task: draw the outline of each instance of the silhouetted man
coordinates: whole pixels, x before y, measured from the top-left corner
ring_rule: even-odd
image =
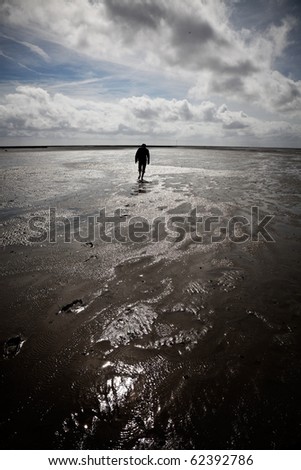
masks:
[[[139,174],[138,181],[144,182],[143,181],[144,174],[145,172],[146,164],[150,164],[150,154],[148,149],[147,149],[145,144],[142,144],[138,149],[135,156],[135,163],[139,162],[138,163],[138,170]]]

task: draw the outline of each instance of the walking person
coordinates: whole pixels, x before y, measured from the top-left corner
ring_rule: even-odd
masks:
[[[138,163],[138,173],[139,171],[138,181],[143,182],[143,179],[145,171],[146,165],[150,163],[150,153],[145,144],[142,144],[138,149],[135,156],[135,163],[139,162]]]

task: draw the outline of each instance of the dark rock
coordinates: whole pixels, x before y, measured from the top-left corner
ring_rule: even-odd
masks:
[[[61,310],[57,313],[76,313],[81,310],[83,306],[83,302],[82,299],[77,299],[75,300],[69,304],[67,304],[61,308]]]
[[[12,358],[14,357],[20,352],[21,348],[25,341],[21,335],[18,335],[7,340],[4,345],[4,357],[7,358]]]

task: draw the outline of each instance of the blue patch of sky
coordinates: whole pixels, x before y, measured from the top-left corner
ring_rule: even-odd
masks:
[[[297,22],[296,27],[289,33],[289,43],[281,57],[274,60],[274,69],[295,80],[301,79],[301,37],[300,33],[301,19],[301,4],[300,0],[241,0],[232,8],[231,21],[236,29],[246,28],[254,32],[254,36],[258,32],[262,32],[268,29],[273,24],[279,27],[283,20],[289,16],[294,18]]]
[[[285,17],[290,16],[300,20],[301,18],[301,4],[300,0],[241,0],[231,9],[231,23],[238,28],[243,27],[256,31],[263,31],[272,24],[280,25],[282,21]]]
[[[274,68],[282,72],[286,76],[294,80],[301,80],[301,41],[293,40],[293,43],[286,48],[283,56],[275,59],[274,64]]]
[[[44,41],[37,42],[34,38],[26,38],[26,42],[39,46],[48,56],[48,61],[21,42],[25,40],[11,31],[4,37],[0,35],[0,49],[4,55],[0,55],[1,74],[0,79],[1,83],[9,81],[50,87],[54,86],[57,90],[73,96],[77,95],[88,98],[100,94],[102,99],[120,98],[134,95],[139,96],[145,94],[151,97],[163,97],[167,99],[177,98],[181,99],[187,93],[187,85],[178,81],[156,76],[156,71],[151,73],[112,63],[93,59],[57,44]],[[75,85],[72,87],[67,85],[70,83]]]

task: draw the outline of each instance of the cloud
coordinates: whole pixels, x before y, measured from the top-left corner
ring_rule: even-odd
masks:
[[[111,122],[112,105],[109,110],[105,104],[101,105],[96,105],[92,102],[79,100],[73,100],[62,94],[57,94],[51,95],[45,90],[39,87],[27,86],[18,86],[15,93],[6,95],[5,103],[0,106],[0,112],[2,116],[2,134],[15,135],[21,133],[30,131],[33,136],[41,131],[48,131],[65,130],[66,132],[74,130],[81,132],[96,132],[104,130],[103,123],[107,123],[106,132],[110,132],[114,126]]]
[[[4,57],[5,58],[10,60],[14,60],[14,59],[6,54],[1,50],[0,51],[0,56]]]
[[[176,0],[94,0],[74,0],[70,2],[66,0],[53,0],[49,3],[38,0],[3,0],[0,6],[0,12],[4,22],[8,25],[31,30],[41,39],[49,40],[98,60],[111,61],[145,71],[160,71],[164,74],[181,77],[191,84],[189,97],[203,101],[214,95],[220,95],[246,102],[252,100],[267,109],[282,112],[296,112],[300,106],[300,82],[288,78],[273,68],[275,59],[281,56],[289,43],[289,35],[296,26],[296,19],[290,16],[285,17],[279,25],[272,24],[264,31],[255,31],[251,29],[234,30],[230,20],[231,9],[235,8],[235,2],[227,3],[221,0],[192,0],[188,1]],[[27,41],[18,41],[45,60],[49,60],[47,53],[39,47]]]
[[[34,44],[30,43],[26,41],[21,41],[17,39],[7,35],[0,33],[0,37],[2,37],[9,40],[22,45],[29,49],[32,52],[40,56],[44,61],[48,62],[50,59],[49,55],[40,47]]]
[[[288,16],[282,20],[280,26],[271,25],[267,30],[261,41],[264,40],[266,41],[266,47],[270,49],[270,54],[272,59],[281,56],[281,55],[290,42],[289,37],[289,33],[298,25],[298,21],[293,16]]]
[[[156,119],[163,121],[174,122],[178,120],[185,121],[193,120],[194,114],[193,106],[186,100],[168,100],[161,98],[156,98],[152,99],[148,96],[136,97],[134,96],[129,98],[125,98],[120,101],[121,105],[136,118],[145,120]]]
[[[181,72],[209,69],[224,71],[226,73],[239,73],[248,74],[257,71],[266,61],[270,62],[272,58],[281,53],[287,44],[288,34],[295,25],[294,18],[286,18],[280,26],[271,26],[264,35],[250,30],[235,33],[229,21],[230,10],[222,0],[191,0],[187,2],[180,0],[101,0],[92,2],[87,0],[53,0],[49,2],[41,2],[37,0],[11,0],[2,2],[0,9],[3,19],[8,24],[31,28],[42,37],[50,39],[65,46],[104,60],[118,60],[122,63],[134,62],[148,67],[158,64],[165,65],[170,71],[179,68]]]
[[[193,138],[226,139],[230,136],[267,139],[282,131],[284,138],[298,139],[297,124],[291,124],[290,119],[301,118],[301,81],[292,79],[277,69],[277,59],[282,58],[291,40],[291,33],[297,25],[296,19],[288,15],[276,24],[271,24],[259,31],[252,26],[238,29],[231,24],[231,12],[239,7],[239,2],[218,0],[58,0],[46,2],[39,0],[1,0],[0,5],[0,18],[7,31],[19,31],[10,38],[35,54],[51,74],[51,43],[55,45],[53,49],[62,51],[61,63],[68,69],[68,51],[77,53],[76,57],[86,57],[82,63],[101,64],[106,61],[123,66],[117,72],[127,69],[127,85],[120,85],[123,98],[109,102],[101,95],[94,93],[95,101],[71,97],[73,88],[83,94],[98,78],[95,73],[83,72],[82,81],[80,74],[68,84],[68,77],[65,84],[52,83],[53,89],[58,86],[64,92],[52,94],[41,86],[19,87],[4,99],[0,109],[4,124],[0,133],[12,135],[62,132],[65,136],[72,132],[93,135],[120,136],[124,135],[175,136],[185,139]],[[153,72],[167,80],[185,84],[185,92],[176,94],[177,99],[167,99],[163,96],[172,96],[158,79],[153,88],[158,97],[151,97],[136,90],[137,75],[150,77]],[[262,108],[275,116],[268,121],[246,115],[243,111],[250,103],[257,107],[259,117]],[[11,52],[3,49],[2,55],[11,58]],[[233,101],[239,103],[232,112]],[[229,106],[218,106],[224,102]]]
[[[189,91],[189,97],[193,99],[203,100],[205,98],[211,96],[227,96],[233,100],[240,102],[251,102],[271,112],[285,113],[295,115],[301,117],[301,80],[295,81],[276,71],[264,70],[257,74],[249,76],[243,78],[239,76],[227,77],[216,77],[215,73],[200,74],[198,81]]]
[[[139,0],[141,1],[124,0],[121,2],[118,0],[104,0],[104,3],[108,17],[114,19],[118,24],[123,26],[127,29],[131,29],[135,33],[137,29],[143,29],[148,28],[155,29],[159,28],[160,20],[163,16],[164,10],[160,4],[155,2],[152,0]]]
[[[254,117],[250,117],[242,111],[230,111],[226,105],[216,106],[213,102],[205,101],[196,105],[191,103],[187,100],[168,100],[161,98],[152,98],[145,96],[125,98],[112,103],[71,98],[61,93],[51,94],[41,87],[27,86],[19,86],[14,93],[7,94],[0,106],[0,112],[2,117],[0,131],[1,137],[16,137],[26,136],[35,139],[41,137],[49,138],[52,144],[54,136],[69,138],[88,135],[97,143],[104,139],[117,141],[127,137],[134,139],[139,136],[146,136],[149,141],[159,138],[165,140],[179,139],[184,142],[204,144],[208,144],[207,138],[212,145],[228,142],[230,137],[240,138],[244,136],[256,139],[268,139],[275,136],[280,132],[287,138],[298,139],[299,133],[297,127],[283,121],[267,122],[263,123]]]
[[[27,42],[25,41],[19,41],[20,43],[28,48],[33,52],[37,54],[41,57],[47,62],[51,59],[50,58],[48,54],[42,49],[38,46]]]

